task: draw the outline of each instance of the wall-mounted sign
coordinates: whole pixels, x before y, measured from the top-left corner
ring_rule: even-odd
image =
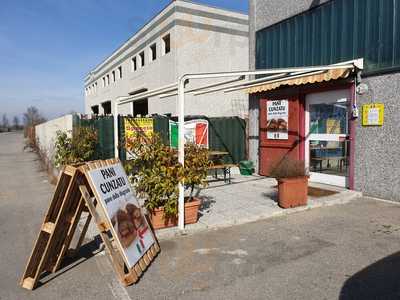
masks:
[[[288,126],[289,108],[289,104],[288,100],[271,100],[267,102],[267,139],[273,139],[284,140],[288,139]]]
[[[209,147],[208,122],[209,121],[199,119],[197,120],[193,120],[185,122],[184,131],[185,143],[191,143],[207,148]],[[173,148],[178,148],[178,123],[176,122],[170,121],[169,125],[170,131],[170,146]]]
[[[141,211],[139,203],[134,194],[121,163],[106,166],[101,168],[88,171],[89,178],[93,186],[96,197],[103,207],[109,222],[112,226],[116,240],[122,250],[125,260],[129,268],[133,267],[155,242],[153,235],[145,218]]]
[[[374,103],[370,104],[365,104],[363,105],[362,118],[362,125],[365,126],[382,126],[384,121],[384,104],[382,103]]]
[[[129,143],[133,139],[139,134],[144,137],[151,138],[154,132],[153,118],[124,118],[124,122],[125,136],[127,155],[127,159],[131,159],[132,155],[130,154]]]

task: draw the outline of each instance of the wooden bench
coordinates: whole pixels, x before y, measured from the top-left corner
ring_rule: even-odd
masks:
[[[212,171],[213,169],[215,172],[214,176],[217,180],[218,178],[218,170],[222,170],[224,175],[224,180],[225,184],[227,181],[230,185],[231,181],[231,168],[233,167],[237,167],[237,165],[235,164],[217,164],[209,167],[208,170]]]

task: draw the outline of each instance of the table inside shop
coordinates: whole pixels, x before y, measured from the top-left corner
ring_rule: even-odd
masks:
[[[338,169],[339,169],[341,173],[343,169],[343,165],[345,164],[347,156],[333,155],[331,156],[327,155],[329,156],[317,157],[311,157],[310,160],[315,162],[320,165],[319,166],[319,170],[322,171],[322,163],[323,161],[327,161],[327,168],[331,167],[330,166],[330,160],[333,161],[338,161]],[[342,150],[342,147],[338,147],[334,146],[335,147],[329,147],[313,146],[309,148],[311,149],[309,150]]]

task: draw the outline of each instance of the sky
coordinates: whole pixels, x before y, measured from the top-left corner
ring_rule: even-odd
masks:
[[[51,119],[64,115],[72,111],[83,112],[84,108],[83,82],[86,74],[127,40],[148,21],[168,4],[171,0],[0,0],[0,116],[6,114],[11,121],[15,115],[20,116],[28,106],[36,106],[46,118]],[[248,0],[198,0],[197,2],[248,13]]]

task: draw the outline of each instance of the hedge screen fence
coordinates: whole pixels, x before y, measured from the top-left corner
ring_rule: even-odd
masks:
[[[239,163],[239,161],[246,159],[246,124],[245,120],[238,117],[225,117],[209,118],[205,116],[192,116],[184,118],[187,121],[197,119],[206,119],[209,123],[209,150],[224,151],[230,153],[225,158],[225,163]],[[94,128],[98,134],[98,143],[96,147],[96,152],[95,159],[106,159],[114,157],[114,124],[112,116],[101,116],[90,119],[83,119],[76,116],[74,122],[74,126],[86,126]],[[169,145],[169,120],[177,121],[177,118],[169,118],[165,116],[153,116],[153,121],[154,131],[159,133],[165,143]],[[124,120],[128,116],[119,116],[118,121],[118,131],[120,144],[124,139],[125,135]],[[119,147],[119,156],[121,160],[126,160],[126,152],[122,144]]]

